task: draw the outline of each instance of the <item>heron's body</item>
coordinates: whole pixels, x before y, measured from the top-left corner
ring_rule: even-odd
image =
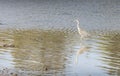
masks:
[[[76,20],[77,24],[78,33],[80,34],[81,38],[84,38],[89,36],[89,34],[87,32],[80,28],[79,24],[80,26],[80,24],[78,20]]]

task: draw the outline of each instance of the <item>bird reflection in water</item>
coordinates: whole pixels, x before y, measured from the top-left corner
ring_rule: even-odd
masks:
[[[77,64],[78,63],[78,59],[79,55],[83,54],[84,52],[89,50],[91,48],[87,46],[83,46],[77,51],[76,56],[75,63]]]

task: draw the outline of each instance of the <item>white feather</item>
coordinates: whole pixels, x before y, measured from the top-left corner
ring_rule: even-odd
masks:
[[[75,20],[77,24],[78,33],[80,34],[81,38],[84,38],[89,36],[89,34],[87,32],[80,28],[80,24],[79,20]]]

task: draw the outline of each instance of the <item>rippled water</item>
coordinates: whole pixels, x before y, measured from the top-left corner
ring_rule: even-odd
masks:
[[[88,40],[81,40],[79,35],[78,32],[72,32],[68,30],[57,30],[53,29],[49,30],[35,29],[21,29],[17,30],[7,30],[1,31],[0,36],[0,64],[1,68],[4,67],[12,68],[18,70],[19,73],[23,72],[26,74],[30,73],[32,75],[51,75],[49,76],[55,75],[59,76],[60,75],[71,76],[76,75],[74,76],[84,75],[88,76],[91,75],[95,76],[95,75],[99,76],[104,75],[104,76],[115,75],[119,75],[120,73],[120,60],[119,56],[120,50],[120,41],[119,43],[120,38],[120,34],[118,31],[108,32],[100,34],[91,32],[92,37],[87,39]]]
[[[0,16],[0,75],[6,71],[5,74],[9,71],[14,72],[18,74],[18,76],[73,76],[119,76],[120,74],[120,17],[120,0],[95,0],[91,1],[85,0],[44,0],[46,1],[38,0],[0,0],[0,11],[1,9]],[[76,19],[80,20],[80,27],[88,32],[92,36],[86,39],[80,39],[80,35],[78,34],[76,24],[74,21]],[[3,68],[7,67],[7,71]]]

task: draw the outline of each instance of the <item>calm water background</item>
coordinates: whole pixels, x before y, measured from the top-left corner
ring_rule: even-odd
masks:
[[[120,74],[120,18],[120,1],[118,0],[62,0],[25,0],[0,0],[0,68],[6,67],[12,69],[16,72],[21,76],[34,76],[38,75],[53,76],[53,75],[58,76],[119,76]],[[87,39],[81,40],[79,35],[77,31],[76,24],[74,21],[75,19],[79,19],[81,28],[87,31],[91,34],[91,37]]]

